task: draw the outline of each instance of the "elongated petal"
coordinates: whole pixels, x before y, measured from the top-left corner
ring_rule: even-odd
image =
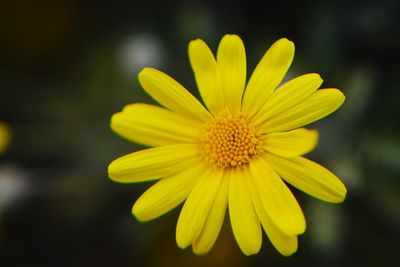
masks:
[[[277,41],[270,47],[256,67],[248,83],[243,97],[242,110],[248,117],[252,117],[261,108],[271,95],[276,87],[277,87],[284,77],[293,60],[295,47],[293,43],[285,38],[282,38]]]
[[[192,245],[193,251],[196,254],[205,254],[210,251],[216,240],[222,227],[225,215],[228,202],[228,184],[229,180],[227,177],[223,177],[214,202],[211,208],[204,225],[203,229],[201,233],[195,240]]]
[[[297,105],[265,122],[262,126],[262,132],[264,133],[284,131],[290,130],[307,125],[324,117],[333,112],[341,106],[345,99],[345,97],[342,92],[337,89],[322,89],[316,91],[309,97]]]
[[[162,179],[151,187],[143,194],[140,197],[135,203],[132,209],[132,212],[139,221],[148,221],[156,218],[164,214],[174,208],[186,199],[193,188],[199,176],[199,173],[204,173],[206,166],[202,164],[198,164],[196,165],[176,174]]]
[[[235,35],[225,35],[222,39],[218,47],[217,58],[218,65],[221,73],[223,94],[225,99],[225,104],[233,114],[240,112],[241,108],[241,101],[246,81],[246,59],[245,48],[243,43],[239,36]]]
[[[216,61],[211,51],[205,42],[199,39],[189,42],[189,47],[188,49],[190,62],[192,67],[201,96],[209,110],[215,114],[222,110],[224,107],[224,101],[222,89],[222,84],[220,72]]]
[[[159,146],[180,143],[196,143],[200,138],[202,125],[193,120],[179,114],[160,107],[146,104],[133,104],[125,107],[123,111],[113,115],[111,121],[111,128],[117,133],[133,142],[149,146]]]
[[[265,160],[259,158],[251,161],[250,166],[251,177],[254,185],[261,199],[263,206],[272,222],[286,235],[291,236],[302,234],[305,230],[306,227],[304,215],[299,205],[291,192],[281,179]]]
[[[199,175],[199,180],[185,202],[178,219],[176,231],[176,239],[178,247],[185,248],[197,239],[201,232],[208,215],[213,204],[220,184],[222,179],[222,170],[209,168],[209,170],[200,174]]]
[[[275,248],[283,255],[288,256],[292,254],[297,251],[297,247],[298,243],[297,240],[297,236],[288,236],[282,233],[272,222],[263,206],[261,199],[249,176],[248,172],[246,172],[246,179],[245,179],[250,196],[257,215],[269,239]]]
[[[203,121],[207,121],[211,116],[201,103],[181,85],[171,77],[160,71],[152,68],[144,68],[139,74],[139,81],[146,92],[158,102],[167,108],[180,114]]]
[[[313,73],[300,76],[287,82],[275,90],[271,96],[268,100],[262,107],[254,118],[254,124],[259,124],[273,117],[282,113],[287,110],[296,105],[308,97],[319,88],[319,86],[323,83],[321,78],[318,74]]]
[[[262,242],[262,235],[260,223],[255,213],[252,202],[249,195],[244,175],[242,170],[237,171],[235,170],[230,171],[229,190],[229,211],[232,228],[235,238],[240,248],[245,255],[251,255],[259,252]]]
[[[313,150],[317,144],[318,140],[318,131],[314,130],[308,130],[304,128],[294,130],[287,132],[281,132],[271,133],[264,136],[263,141],[263,148],[268,151],[277,155],[285,157],[296,157],[307,153]]]
[[[112,180],[123,183],[138,182],[146,181],[168,176],[179,172],[184,169],[191,166],[193,162],[200,161],[201,154],[201,150],[198,145],[190,144],[177,144],[152,148],[143,150],[126,155],[115,160],[109,165],[108,170],[109,175]]]
[[[308,194],[312,196],[328,202],[337,203],[342,202],[346,195],[346,189],[342,182],[332,173],[321,165],[302,157],[298,157],[289,159],[282,158],[271,154],[266,154],[265,158],[271,165],[274,170],[287,182]]]

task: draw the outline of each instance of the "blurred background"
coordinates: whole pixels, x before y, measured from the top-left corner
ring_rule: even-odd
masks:
[[[12,138],[7,150],[0,155],[0,266],[322,266],[400,266],[400,107],[400,2],[396,0],[334,1],[265,1],[261,4],[248,1],[155,1],[1,0],[0,8],[0,119],[11,128]],[[306,233],[300,237],[298,252],[288,258],[281,256],[271,245],[265,235],[262,249],[258,255],[245,257],[238,248],[227,220],[213,249],[208,255],[199,257],[192,254],[191,249],[181,250],[175,245],[175,227],[179,208],[156,220],[142,225],[131,214],[131,205],[151,184],[117,184],[108,179],[106,169],[111,160],[141,148],[113,134],[109,128],[110,116],[132,102],[154,102],[140,89],[136,75],[143,66],[157,67],[169,74],[198,96],[187,56],[187,43],[194,38],[203,38],[215,52],[220,38],[227,33],[235,33],[241,36],[246,46],[250,74],[269,45],[279,38],[286,37],[296,43],[296,57],[287,77],[291,77],[310,72],[318,72],[324,79],[323,87],[339,87],[347,96],[344,106],[332,116],[310,126],[321,131],[319,147],[308,156],[331,169],[343,180],[349,190],[344,204],[336,205],[324,203],[293,189],[306,215],[308,226]]]

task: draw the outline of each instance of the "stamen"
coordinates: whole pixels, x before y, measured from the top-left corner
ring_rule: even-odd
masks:
[[[206,125],[206,132],[203,140],[206,152],[207,160],[222,168],[242,166],[242,165],[247,164],[252,157],[262,152],[261,143],[259,136],[255,128],[250,125],[245,117],[241,114],[232,115],[227,111],[222,113]]]

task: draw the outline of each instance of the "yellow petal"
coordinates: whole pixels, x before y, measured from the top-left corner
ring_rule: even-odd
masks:
[[[207,172],[199,173],[199,180],[185,202],[178,219],[176,231],[176,237],[177,245],[181,248],[185,248],[196,240],[200,234],[215,199],[222,177],[222,170],[209,168]]]
[[[262,224],[269,239],[273,245],[278,251],[280,253],[285,256],[289,256],[296,252],[298,247],[298,240],[297,235],[291,236],[286,235],[278,228],[274,225],[268,216],[267,214],[262,220]]]
[[[307,125],[328,115],[333,112],[341,106],[345,99],[345,97],[342,92],[337,89],[322,89],[316,91],[309,97],[295,106],[263,123],[262,128],[262,132],[265,133],[285,131],[293,129]]]
[[[214,244],[218,236],[223,223],[226,211],[228,200],[228,181],[227,177],[223,177],[214,202],[211,208],[204,225],[203,229],[201,233],[195,240],[192,245],[193,251],[194,253],[199,255],[208,253]]]
[[[197,122],[179,114],[160,107],[146,104],[132,104],[125,107],[123,111],[113,115],[111,121],[111,128],[117,133],[133,142],[149,146],[157,146],[181,143],[196,143],[200,138],[202,125]]]
[[[232,229],[236,240],[240,248],[245,255],[251,255],[259,252],[262,242],[262,235],[260,223],[255,213],[249,194],[246,183],[246,179],[243,174],[243,170],[231,170],[229,177],[229,212]]]
[[[148,221],[156,218],[164,214],[174,208],[186,199],[193,188],[198,177],[198,174],[205,171],[206,166],[202,164],[198,164],[179,173],[162,179],[151,187],[143,194],[139,198],[135,203],[132,209],[132,212],[139,221]]]
[[[271,95],[273,91],[281,82],[292,62],[295,48],[293,43],[285,38],[282,38],[277,41],[270,47],[256,67],[247,85],[243,99],[242,110],[248,117],[252,117],[263,105]]]
[[[5,149],[8,145],[10,140],[10,131],[9,127],[5,124],[1,122],[0,123],[0,153],[5,150]]]
[[[216,114],[224,108],[223,96],[222,87],[222,82],[220,72],[216,61],[211,51],[205,42],[199,39],[191,41],[188,48],[189,58],[195,77],[200,94],[205,104],[212,113]]]
[[[144,68],[139,74],[139,81],[146,92],[154,99],[167,108],[180,114],[203,121],[210,120],[211,116],[201,103],[181,85],[171,77],[160,71],[152,68]]]
[[[152,148],[143,150],[126,155],[115,160],[109,165],[108,170],[109,175],[112,180],[123,183],[138,182],[146,181],[168,176],[179,172],[193,165],[193,162],[201,161],[201,150],[198,145],[190,144],[177,144],[175,145],[171,145]]]
[[[260,196],[263,206],[272,222],[286,235],[291,236],[302,234],[305,230],[306,227],[304,215],[298,203],[290,190],[276,173],[263,158],[259,158],[251,161],[250,164],[250,168],[251,178],[253,182],[253,186],[257,189],[258,195]]]
[[[346,189],[342,182],[332,173],[321,165],[302,157],[298,157],[289,159],[282,158],[271,154],[265,154],[265,159],[270,163],[272,168],[287,182],[308,194],[312,196],[328,202],[337,203],[343,201],[346,195]]]
[[[308,97],[319,88],[322,83],[321,77],[318,74],[312,73],[310,74],[303,75],[289,81],[284,84],[276,89],[266,103],[262,107],[256,115],[253,123],[257,125],[273,117],[282,113],[287,110],[296,105]]]
[[[247,174],[245,179],[250,196],[258,217],[269,239],[273,245],[281,254],[285,256],[289,256],[297,251],[297,247],[298,243],[297,240],[297,236],[288,236],[282,233],[272,222],[263,206],[261,199],[248,174]]]
[[[263,147],[265,150],[280,156],[287,157],[296,157],[307,153],[313,150],[317,144],[318,140],[318,131],[314,130],[308,130],[304,128],[294,130],[287,132],[279,132],[266,134],[263,138]]]
[[[223,94],[225,99],[225,106],[234,114],[240,112],[242,95],[244,90],[246,79],[246,57],[244,45],[239,36],[235,35],[225,35],[222,39],[218,47],[217,58],[218,65],[221,73]]]

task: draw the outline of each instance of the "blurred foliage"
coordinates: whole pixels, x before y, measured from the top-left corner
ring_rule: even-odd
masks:
[[[247,1],[120,1],[37,0],[5,0],[0,2],[0,119],[6,121],[12,129],[12,143],[0,159],[0,261],[3,266],[37,265],[46,266],[297,266],[399,266],[400,213],[400,112],[398,103],[400,78],[400,4],[398,0],[334,1],[264,1],[259,3]],[[140,224],[130,214],[131,204],[150,184],[118,185],[107,179],[106,169],[110,160],[140,148],[116,136],[109,128],[109,117],[130,102],[154,102],[141,90],[135,75],[144,66],[157,67],[174,77],[198,96],[187,57],[187,42],[195,38],[203,38],[215,52],[220,38],[226,33],[238,33],[243,39],[247,48],[249,73],[272,42],[281,37],[287,37],[296,43],[296,55],[289,77],[309,72],[318,72],[324,79],[323,87],[339,87],[347,96],[344,106],[332,116],[311,126],[321,131],[320,145],[309,157],[326,165],[341,177],[348,187],[348,197],[343,204],[336,206],[320,202],[294,190],[304,209],[308,222],[308,230],[300,239],[299,251],[289,259],[274,251],[266,237],[260,255],[245,257],[238,249],[227,221],[213,250],[207,256],[195,257],[189,249],[183,251],[175,246],[174,231],[179,209],[150,223]]]

